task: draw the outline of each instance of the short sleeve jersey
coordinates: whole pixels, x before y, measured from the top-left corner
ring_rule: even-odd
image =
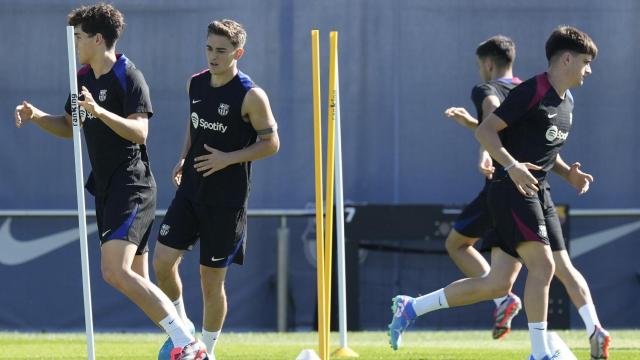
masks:
[[[522,82],[519,78],[515,77],[511,78],[501,78],[493,80],[474,86],[471,93],[471,98],[476,108],[478,122],[482,122],[486,114],[483,114],[482,107],[483,100],[489,96],[496,96],[499,100],[500,103],[502,103],[511,90]]]
[[[156,186],[149,168],[145,145],[136,144],[120,136],[98,118],[81,108],[80,114],[92,169],[86,188],[95,195],[107,193],[109,186],[113,183],[144,186]],[[110,71],[96,79],[93,69],[87,64],[78,71],[78,89],[80,93],[82,86],[87,88],[97,103],[108,111],[125,118],[134,113],[147,113],[151,118],[152,108],[148,87],[143,75],[127,57],[122,54],[118,54],[117,59]],[[65,109],[67,113],[71,114],[70,100],[68,97]]]
[[[250,77],[240,72],[227,83],[218,87],[211,86],[211,73],[206,70],[192,76],[189,88],[190,114],[190,132],[191,146],[185,158],[181,183],[178,191],[182,193],[194,202],[217,206],[238,207],[245,207],[250,189],[251,162],[235,163],[215,172],[207,177],[203,177],[203,173],[199,173],[193,168],[195,158],[210,153],[204,148],[204,144],[223,152],[230,152],[243,149],[255,143],[257,139],[257,133],[249,121],[243,117],[242,106],[246,95],[255,85]]]
[[[572,94],[567,90],[564,99],[560,97],[549,82],[547,72],[536,76],[524,82],[511,91],[499,108],[493,112],[509,126],[499,133],[503,146],[518,162],[528,162],[542,167],[542,171],[532,171],[532,175],[539,180],[543,180],[554,165],[557,155],[568,137],[572,121],[572,113],[574,104]],[[498,165],[496,169],[496,176],[500,177],[505,175],[504,169]]]

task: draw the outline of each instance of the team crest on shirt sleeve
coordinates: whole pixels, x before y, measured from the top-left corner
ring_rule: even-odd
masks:
[[[225,116],[228,114],[230,106],[229,105],[224,103],[220,103],[218,108],[217,111],[220,116]]]
[[[99,101],[104,102],[106,100],[107,96],[107,90],[105,89],[101,89],[99,93]]]

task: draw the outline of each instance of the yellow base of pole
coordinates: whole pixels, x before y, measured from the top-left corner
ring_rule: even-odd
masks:
[[[354,351],[348,347],[344,347],[338,349],[332,353],[332,356],[339,357],[359,357],[359,354]]]

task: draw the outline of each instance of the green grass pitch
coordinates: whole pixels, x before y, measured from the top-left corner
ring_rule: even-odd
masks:
[[[490,330],[484,331],[410,331],[406,333],[401,350],[393,351],[388,347],[386,332],[355,332],[349,334],[349,346],[359,354],[361,359],[446,360],[477,360],[481,359],[502,360],[526,360],[529,353],[529,339],[526,331],[514,331],[501,341],[492,341]],[[223,333],[216,347],[217,359],[228,360],[262,359],[269,360],[294,359],[304,349],[311,348],[317,351],[317,334],[308,332],[279,333]],[[77,333],[22,333],[0,332],[0,359],[63,359],[67,360],[86,359],[85,335]],[[133,360],[156,359],[158,350],[166,338],[158,332],[153,334],[145,333],[99,333],[95,334],[96,346],[96,358],[101,360],[114,359],[129,359]],[[610,359],[617,360],[640,359],[640,330],[612,330],[613,342]],[[588,342],[583,330],[557,332],[579,359],[589,360]],[[333,351],[338,347],[338,335],[333,332],[331,342]]]

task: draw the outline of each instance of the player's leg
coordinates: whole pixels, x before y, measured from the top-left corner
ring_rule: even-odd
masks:
[[[448,235],[445,242],[445,246],[450,257],[466,277],[480,277],[489,273],[490,267],[486,260],[473,246],[485,233],[490,226],[490,218],[486,203],[486,191],[484,188],[474,200],[465,207],[454,223],[453,228]]]
[[[142,248],[138,248],[132,264],[132,270],[142,277],[150,281],[149,272],[149,266],[148,257],[149,253],[148,240],[152,227],[152,222],[148,227],[147,231],[144,233],[142,242],[146,245]]]
[[[131,268],[133,271],[145,279],[150,281],[148,265],[148,252],[138,255],[137,253],[134,257]]]
[[[201,226],[200,227],[201,243],[200,268],[202,292],[203,296],[204,314],[202,333],[202,341],[206,345],[209,355],[214,358],[215,346],[222,330],[227,311],[227,299],[225,289],[225,279],[228,266],[233,263],[243,264],[244,258],[247,217],[245,208],[221,207],[203,205],[196,207]]]
[[[479,237],[468,237],[460,233],[454,228],[449,233],[446,239],[445,244],[446,249],[450,257],[463,274],[468,277],[480,277],[489,273],[490,267],[488,263],[476,248],[474,248],[474,244],[479,240]]]
[[[190,201],[177,192],[169,207],[160,227],[154,252],[153,261],[153,266],[158,286],[167,296],[173,305],[178,315],[182,320],[191,335],[195,335],[195,327],[192,321],[187,316],[182,294],[182,284],[179,272],[179,266],[185,251],[191,248],[197,239],[197,220]],[[159,359],[167,359],[174,346],[170,336],[163,344],[159,351]]]
[[[545,210],[546,214],[546,223],[555,264],[555,275],[563,284],[573,303],[576,307],[584,323],[587,335],[590,341],[592,358],[597,359],[607,359],[611,342],[611,337],[608,331],[604,330],[600,322],[592,299],[587,281],[579,271],[573,265],[566,249],[566,246],[562,232],[560,221],[548,190],[545,189],[547,197]]]
[[[400,346],[403,332],[411,325],[416,318],[430,312],[451,307],[456,307],[475,303],[492,299],[509,293],[521,268],[520,262],[497,247],[492,249],[491,270],[488,276],[462,279],[450,284],[446,287],[417,298],[401,295],[396,296],[392,301],[392,320],[389,326],[390,345],[396,351]]]
[[[553,255],[556,262],[556,270],[555,275],[564,285],[572,301],[576,307],[584,323],[587,335],[590,341],[591,353],[592,359],[608,359],[609,355],[609,349],[612,339],[608,331],[603,328],[599,320],[596,309],[592,300],[587,282],[579,271],[572,264],[566,250],[554,251]]]
[[[143,277],[131,269],[137,245],[125,240],[118,240],[114,239],[106,242],[102,245],[101,252],[101,268],[103,277],[106,282],[129,298],[141,308],[153,322],[158,323],[168,314],[175,312],[172,306],[167,306],[168,302],[166,296],[155,286],[151,284]]]
[[[194,341],[194,337],[189,333],[165,294],[152,283],[132,270],[133,259],[138,246],[128,241],[114,239],[105,242],[101,249],[102,254],[101,261],[102,274],[106,282],[122,293],[133,302],[155,323],[161,326],[171,337],[175,345],[182,348]]]
[[[532,357],[535,359],[542,359],[546,356],[551,356],[551,350],[548,345],[546,332],[547,328],[547,319],[549,288],[551,279],[554,272],[554,266],[553,257],[549,246],[537,241],[525,241],[520,244],[517,249],[518,253],[521,257],[528,271],[524,295],[524,305],[527,317],[530,338],[532,345]]]
[[[102,256],[101,263],[103,276],[108,283],[121,292],[143,310],[151,320],[165,330],[172,340],[175,347],[172,351],[181,354],[186,351],[185,355],[204,351],[204,345],[195,341],[194,337],[190,334],[165,294],[153,283],[133,270],[134,258],[147,252],[148,237],[155,215],[155,188],[124,186],[120,187],[112,183],[112,188],[104,204],[103,219],[103,224],[108,231],[101,231],[101,239],[103,244],[101,248]],[[184,355],[176,355],[178,359],[182,359]],[[142,265],[139,259],[137,266]]]
[[[454,223],[453,228],[446,239],[445,246],[451,258],[461,271],[468,277],[479,277],[487,275],[490,270],[490,265],[473,245],[482,237],[482,249],[491,249],[496,241],[491,218],[487,202],[488,184],[481,191],[463,210]],[[494,314],[495,323],[493,333],[495,339],[501,338],[508,332],[508,328],[501,327],[502,320],[510,316],[503,312],[521,304],[520,300],[513,292],[507,295],[498,297],[493,299],[496,306]]]
[[[148,238],[151,231],[152,226],[150,225],[147,231],[144,235],[144,239],[143,241],[146,245],[141,250],[140,248],[137,250],[132,263],[132,270],[139,275],[144,278],[148,281],[150,281],[148,255],[149,255],[148,242]]]
[[[204,307],[203,315],[202,342],[206,345],[209,356],[214,356],[215,346],[220,335],[227,312],[227,299],[224,286],[227,268],[214,268],[201,265],[200,267],[202,291]]]
[[[186,314],[182,300],[182,282],[179,273],[179,267],[184,251],[172,248],[160,242],[157,242],[154,252],[153,264],[154,272],[156,276],[156,281],[158,286],[169,298],[173,302],[176,309],[183,320],[187,320]]]
[[[514,283],[521,268],[521,264],[518,259],[508,254],[498,247],[492,248],[491,263],[491,270],[487,276],[481,277],[463,279],[452,283],[443,289],[449,306],[455,307],[472,304],[492,299],[497,297],[504,296],[509,293]],[[419,301],[422,297],[416,299],[418,316],[425,313]]]
[[[198,222],[191,201],[177,192],[169,207],[160,227],[154,252],[153,266],[159,288],[169,297],[181,318],[191,327],[191,321],[187,317],[183,301],[182,284],[179,272],[179,267],[184,253],[194,245],[198,237]]]
[[[514,256],[520,256],[528,270],[525,288],[524,301],[528,322],[530,338],[532,345],[533,359],[538,360],[550,355],[546,333],[547,323],[548,295],[550,283],[554,269],[553,258],[549,244],[540,192],[531,197],[526,197],[519,193],[510,179],[507,178],[493,181],[490,186],[488,196],[488,202],[500,245],[501,249]]]

